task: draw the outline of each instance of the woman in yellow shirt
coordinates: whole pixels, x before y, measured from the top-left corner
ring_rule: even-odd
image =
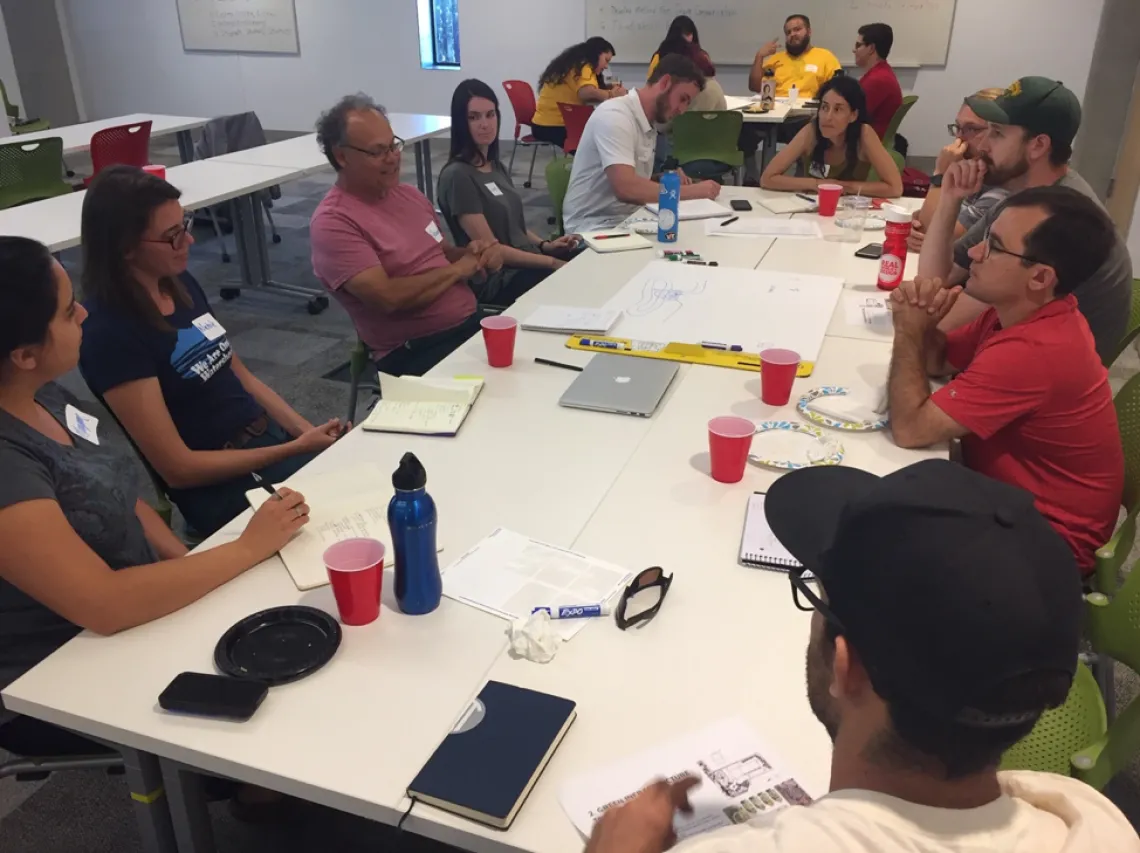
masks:
[[[651,77],[661,58],[672,53],[679,53],[691,59],[706,78],[716,77],[716,70],[707,52],[701,48],[698,31],[692,19],[684,14],[673,18],[665,38],[651,59],[647,74],[647,80]]]
[[[592,37],[584,42],[573,45],[562,52],[548,65],[539,80],[540,89],[536,109],[531,125],[535,139],[565,147],[566,129],[558,104],[593,104],[627,94],[626,89],[619,85],[606,89],[601,86],[598,75],[607,68],[616,51],[611,43],[600,37]]]

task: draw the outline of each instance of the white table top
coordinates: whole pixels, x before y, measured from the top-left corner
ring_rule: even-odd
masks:
[[[743,119],[745,123],[779,124],[784,122],[793,109],[786,99],[777,99],[772,110],[762,113],[742,110]],[[732,96],[726,96],[726,107],[730,110],[736,110],[757,102],[750,97]],[[798,102],[802,103],[802,99]]]
[[[409,448],[422,458],[440,514],[441,566],[500,525],[637,570],[660,563],[677,579],[661,615],[643,630],[622,634],[606,619],[589,625],[546,667],[512,659],[501,652],[506,623],[446,600],[432,617],[404,618],[387,607],[375,626],[347,629],[343,650],[320,674],[275,691],[252,722],[240,726],[161,714],[154,705],[161,688],[181,670],[209,671],[213,643],[236,619],[265,607],[303,601],[333,611],[329,588],[300,594],[275,558],[178,613],[112,638],[81,635],[4,691],[7,707],[84,732],[389,823],[406,807],[403,790],[486,676],[574,698],[580,717],[509,832],[502,833],[417,805],[408,827],[473,850],[572,853],[582,844],[557,802],[558,789],[568,776],[723,716],[743,714],[774,744],[783,762],[816,794],[826,786],[829,744],[806,705],[802,663],[809,619],[793,607],[785,577],[735,565],[746,495],[771,484],[777,473],[750,467],[742,484],[716,484],[707,475],[707,419],[728,412],[758,419],[789,410],[771,410],[758,399],[759,376],[737,371],[685,365],[654,418],[638,419],[559,408],[556,401],[574,376],[563,370],[533,363],[535,355],[583,365],[589,355],[566,349],[562,336],[520,331],[512,369],[489,369],[479,336],[458,349],[433,372],[439,375],[480,373],[488,383],[458,437],[449,439],[353,432],[307,467],[301,477],[337,478],[346,492],[385,477]],[[509,313],[523,319],[539,304],[602,305],[654,254],[644,251],[602,255],[586,252],[521,299]],[[777,268],[816,273],[809,262],[829,243],[706,237],[703,222],[683,222],[677,245],[731,265],[768,267],[767,256],[789,251]],[[799,392],[826,383],[875,386],[884,380],[890,348],[883,342],[827,337],[814,376],[796,381]],[[883,473],[941,451],[905,451],[877,433],[840,435],[848,464]],[[120,678],[125,668],[133,673],[124,688],[110,694],[95,687]],[[758,198],[761,190],[732,189],[725,195]]]
[[[387,117],[396,136],[402,138],[405,142],[412,143],[448,132],[451,126],[450,116],[423,114],[395,113],[388,113]]]
[[[155,137],[198,128],[209,122],[209,118],[140,113],[60,127],[32,133],[22,134],[7,141],[27,142],[45,138],[62,137],[65,155],[89,150],[91,136],[98,131],[117,126],[148,120],[152,121],[151,136]]]
[[[305,175],[332,168],[326,157],[317,144],[317,134],[312,133],[212,158],[216,162],[258,165],[300,170]]]

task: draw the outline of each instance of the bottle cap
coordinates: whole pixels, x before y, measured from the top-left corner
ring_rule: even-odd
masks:
[[[676,171],[679,167],[679,161],[674,157],[669,155],[664,162],[663,167],[663,171]]]
[[[408,451],[401,459],[398,467],[392,476],[392,483],[395,489],[402,491],[411,491],[424,488],[426,484],[426,471],[414,453]]]
[[[901,224],[911,222],[914,214],[905,208],[897,205],[884,204],[881,208],[881,212],[885,221]]]

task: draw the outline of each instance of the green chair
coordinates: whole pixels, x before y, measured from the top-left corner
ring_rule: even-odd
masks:
[[[743,168],[744,156],[737,146],[744,116],[738,111],[716,111],[711,112],[688,112],[677,116],[672,125],[672,155],[689,176],[695,180],[718,179],[731,170]]]
[[[563,209],[563,204],[569,185],[573,160],[569,157],[556,157],[546,166],[545,175],[556,219],[558,236],[564,234]]]
[[[17,141],[0,145],[0,210],[28,202],[40,200],[71,193],[73,188],[62,179],[63,161],[63,143],[60,137],[23,142]]]
[[[909,111],[918,100],[918,96],[912,95],[904,97],[900,106],[896,111],[889,124],[882,140],[885,147],[889,150],[894,150],[895,138],[902,122]]]
[[[0,94],[2,98],[6,114],[12,133],[17,134],[36,132],[51,129],[51,123],[45,119],[29,119],[21,120],[19,106],[13,104],[9,101],[6,88],[0,80]]]
[[[1136,338],[1140,331],[1140,279],[1133,279],[1132,294],[1128,325],[1125,334],[1112,354],[1103,361],[1106,368],[1111,367],[1123,352]]]
[[[1140,373],[1130,378],[1115,396],[1114,400],[1125,463],[1125,483],[1121,501],[1127,515],[1107,543],[1097,550],[1094,574],[1094,586],[1096,591],[1111,597],[1116,594],[1121,570],[1132,549],[1136,534],[1137,518],[1140,513]]]

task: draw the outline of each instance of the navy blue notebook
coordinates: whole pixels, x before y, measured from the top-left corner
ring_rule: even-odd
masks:
[[[576,716],[575,703],[562,698],[490,680],[472,705],[441,744],[408,788],[408,796],[442,809],[500,829],[508,828]]]

